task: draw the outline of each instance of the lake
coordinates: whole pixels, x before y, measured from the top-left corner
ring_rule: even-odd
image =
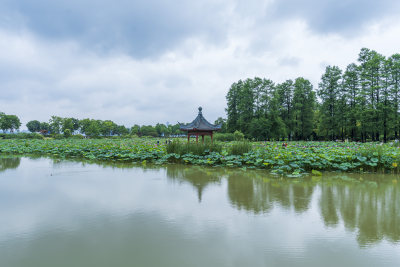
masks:
[[[297,179],[272,176],[264,171],[180,165],[146,165],[113,163],[107,164],[55,159],[1,156],[0,164],[0,266],[8,267],[101,266],[253,266],[400,266],[400,179],[399,175],[325,173],[321,176],[311,176]]]

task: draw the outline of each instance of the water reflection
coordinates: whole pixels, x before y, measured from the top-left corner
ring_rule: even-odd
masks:
[[[313,196],[317,194],[319,211],[322,220],[326,227],[336,227],[342,223],[348,231],[357,231],[357,239],[361,247],[385,239],[395,243],[400,241],[400,187],[395,177],[363,175],[372,181],[359,181],[359,175],[336,176],[325,174],[324,178],[308,177],[297,180],[269,178],[264,173],[257,171],[249,171],[201,168],[186,167],[182,168],[178,167],[167,167],[167,176],[173,180],[185,181],[195,187],[200,201],[203,189],[213,184],[220,184],[223,179],[227,180],[228,197],[232,206],[238,209],[258,214],[271,212],[275,205],[289,210],[293,209],[297,213],[304,213],[310,209]]]
[[[270,176],[263,171],[176,165],[145,165],[126,163],[113,163],[76,161],[51,159],[52,171],[71,172],[66,180],[59,176],[43,179],[43,186],[51,182],[53,187],[40,196],[54,197],[54,203],[60,203],[61,195],[66,203],[72,198],[83,198],[85,204],[108,206],[110,210],[126,205],[127,211],[133,203],[147,202],[151,210],[166,206],[175,207],[186,201],[185,196],[193,194],[183,189],[185,195],[172,196],[171,187],[153,182],[149,179],[135,180],[131,177],[157,177],[162,181],[166,175],[168,183],[189,185],[194,189],[199,205],[203,205],[208,196],[216,198],[215,194],[223,195],[222,201],[228,200],[227,208],[254,214],[258,217],[268,216],[276,210],[309,216],[310,211],[319,216],[321,225],[330,229],[339,229],[343,225],[346,230],[355,234],[359,246],[366,246],[385,240],[395,243],[400,243],[400,185],[398,177],[388,175],[348,174],[343,176],[326,174],[322,177],[306,177],[299,179],[284,179]],[[13,179],[3,186],[3,202],[6,203],[7,198],[23,202],[28,196],[25,191],[19,192],[21,188],[27,190],[32,189],[27,185],[22,187]],[[9,169],[16,169],[21,163],[21,158],[4,157],[0,159],[0,172]],[[155,190],[161,195],[145,200],[147,194]],[[126,175],[118,179],[113,169],[123,170]],[[7,188],[11,188],[21,194],[16,197],[8,193]],[[36,159],[29,163],[38,162],[48,161],[48,159]],[[91,169],[93,173],[82,174],[86,169]],[[38,187],[37,177],[31,179]],[[137,209],[146,210],[145,203]],[[24,215],[28,212],[24,209],[19,211]],[[10,209],[10,215],[15,214],[14,209]],[[19,182],[29,183],[28,179]],[[4,210],[10,206],[4,204]],[[22,207],[27,205],[17,203]],[[44,207],[42,202],[38,207]],[[296,220],[296,216],[289,219]],[[29,173],[23,174],[28,177]]]
[[[400,242],[400,189],[397,180],[388,179],[388,181],[374,182],[356,182],[330,181],[322,182],[317,186],[321,186],[320,206],[321,214],[326,226],[334,226],[339,224],[342,220],[347,230],[357,231],[357,239],[360,245],[366,245],[386,239],[392,242]]]
[[[0,172],[4,171],[8,169],[16,169],[20,165],[21,159],[18,157],[0,157]]]
[[[171,165],[166,167],[167,171],[167,175],[171,180],[181,182],[187,182],[195,188],[197,192],[198,201],[201,202],[203,193],[206,187],[212,184],[220,184],[221,178],[221,173],[217,170],[209,168],[203,168],[199,166],[193,166],[189,167],[187,166]]]
[[[228,175],[228,192],[231,203],[238,208],[253,212],[257,214],[267,212],[275,205],[277,204],[286,209],[290,209],[292,208],[297,212],[302,212],[307,210],[310,204],[313,188],[308,181],[304,181],[301,183],[294,183],[289,180],[277,180],[266,178],[261,178],[266,176],[264,175],[257,175],[254,179],[251,174],[244,175],[239,173]]]

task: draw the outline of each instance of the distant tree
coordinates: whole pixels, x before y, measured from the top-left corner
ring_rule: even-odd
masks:
[[[85,134],[90,137],[96,137],[100,135],[100,131],[101,127],[100,125],[101,121],[95,120],[90,120],[89,125],[88,123],[87,127],[85,131]]]
[[[104,136],[109,136],[114,134],[118,134],[116,133],[117,129],[116,130],[117,126],[114,122],[110,120],[105,120],[107,121],[102,121],[100,124],[100,133]]]
[[[120,136],[123,135],[127,135],[129,133],[129,129],[122,125],[116,125],[114,129],[113,130],[113,134]]]
[[[174,124],[176,125],[168,125],[168,127],[170,134],[174,135],[178,135],[183,133],[180,130],[180,125],[178,124]]]
[[[21,125],[21,123],[19,119],[16,115],[9,115],[2,113],[0,113],[0,129],[4,131],[6,131],[8,130],[12,132],[15,130],[19,129],[19,128]]]
[[[62,128],[63,118],[56,116],[52,116],[50,120],[49,119],[50,131],[51,133],[58,134],[61,132]]]
[[[80,128],[79,129],[81,133],[86,135],[86,131],[87,131],[91,121],[90,119],[86,118],[87,119],[83,119],[79,121]]]
[[[139,137],[140,131],[140,126],[136,124],[135,125],[131,127],[130,132],[132,135],[138,135]]]
[[[72,134],[70,129],[65,129],[63,132],[65,138],[67,138],[71,137]]]
[[[157,137],[158,135],[157,131],[156,130],[153,126],[149,125],[147,126],[141,126],[140,131],[141,131],[141,135],[146,136],[150,136]]]
[[[80,126],[79,120],[75,118],[71,118],[73,124],[73,128],[71,130],[75,131],[79,130]]]
[[[74,130],[74,122],[72,118],[63,118],[61,121],[61,130],[64,134],[67,129],[69,130],[69,135],[71,135],[73,130]]]
[[[168,130],[167,126],[163,124],[157,123],[155,127],[156,130],[158,134],[158,136],[160,136],[164,135],[164,136],[168,135],[169,130]]]
[[[36,120],[31,120],[33,121],[29,121],[26,125],[26,126],[30,132],[39,132],[41,130],[41,126],[40,122]]]
[[[222,133],[226,133],[227,131],[227,123],[226,119],[222,118],[223,117],[218,117],[216,121],[213,123],[216,125],[221,125],[221,129],[220,132]]]
[[[40,125],[40,131],[46,132],[50,131],[50,125],[46,122],[41,122]]]

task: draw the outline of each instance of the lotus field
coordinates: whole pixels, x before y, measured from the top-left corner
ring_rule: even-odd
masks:
[[[169,145],[165,144],[165,139],[151,139],[137,138],[135,139],[90,139],[78,140],[74,139],[54,140],[0,140],[0,154],[24,154],[45,155],[63,158],[78,158],[94,160],[119,161],[163,164],[171,162],[176,163],[217,166],[267,169],[274,173],[296,176],[306,173],[320,174],[320,171],[367,172],[388,172],[397,173],[400,160],[400,149],[393,144],[367,143],[308,142],[289,142],[286,148],[282,146],[282,142],[256,142],[248,143],[250,150],[246,153],[239,155],[232,154],[232,148],[240,144],[236,142],[228,142],[214,144],[218,149],[209,149],[205,146],[201,153],[166,153]],[[185,147],[185,141],[175,142]]]

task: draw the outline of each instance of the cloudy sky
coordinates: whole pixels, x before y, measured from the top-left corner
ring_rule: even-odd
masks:
[[[0,0],[0,111],[18,115],[23,123],[35,119],[47,122],[52,114],[65,117],[108,119],[127,126],[142,124],[189,122],[196,116],[198,106],[202,106],[204,115],[212,122],[218,117],[225,116],[226,94],[231,84],[239,80],[259,76],[278,82],[302,76],[311,80],[316,87],[326,65],[337,65],[343,69],[348,64],[356,61],[359,50],[364,47],[376,50],[386,56],[400,52],[400,0],[255,0],[251,1],[231,0],[209,0],[195,1],[173,0]]]

